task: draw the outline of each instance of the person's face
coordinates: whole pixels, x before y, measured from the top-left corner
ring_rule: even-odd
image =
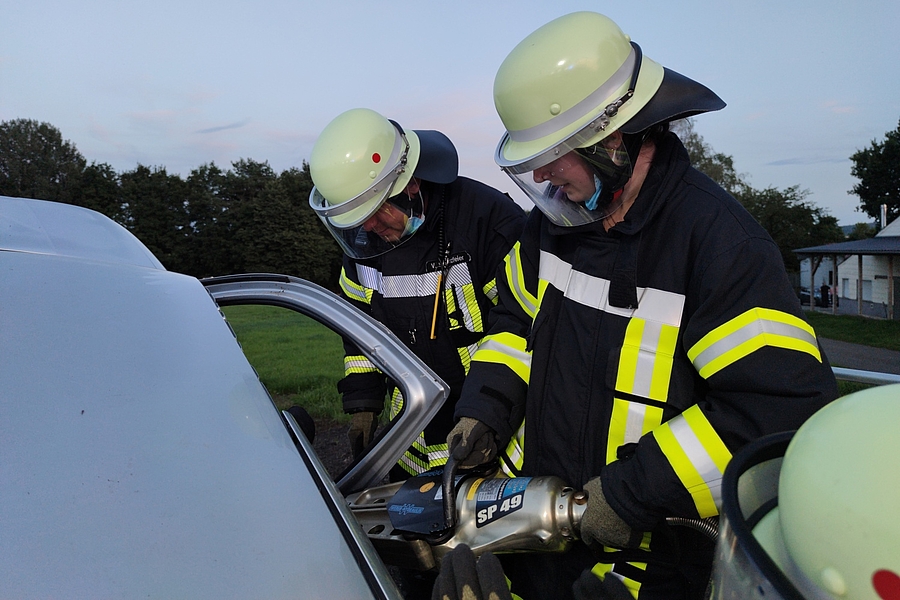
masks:
[[[367,232],[374,232],[385,241],[393,243],[399,241],[406,228],[407,220],[407,215],[401,211],[388,201],[385,201],[379,209],[367,220],[363,224],[363,229]]]
[[[594,175],[592,170],[586,161],[573,150],[532,172],[534,182],[539,184],[548,181],[554,186],[559,187],[569,200],[575,202],[583,202],[591,198],[595,190]]]
[[[367,232],[373,232],[387,242],[393,243],[399,241],[405,232],[408,220],[407,214],[396,207],[389,200],[384,202],[380,208],[363,223],[363,229]],[[411,197],[419,191],[419,183],[413,178],[402,193]]]
[[[534,181],[539,184],[548,180],[552,185],[560,187],[570,201],[577,202],[583,202],[591,198],[596,190],[593,169],[585,159],[575,151],[570,152],[533,172]],[[616,131],[602,140],[599,144],[606,152],[612,165],[621,165],[623,158],[627,157],[622,143],[623,139],[621,133]]]

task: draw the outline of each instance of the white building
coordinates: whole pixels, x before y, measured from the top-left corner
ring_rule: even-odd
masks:
[[[837,293],[838,301],[857,305],[857,313],[892,319],[900,319],[900,218],[885,227],[874,238],[794,250],[801,258],[801,286],[817,290],[824,284],[831,288],[832,294]]]

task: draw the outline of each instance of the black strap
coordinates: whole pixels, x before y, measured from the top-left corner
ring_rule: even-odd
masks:
[[[640,233],[633,235],[624,235],[620,239],[609,291],[609,304],[617,308],[634,309],[638,306],[636,279],[636,268],[640,242]]]

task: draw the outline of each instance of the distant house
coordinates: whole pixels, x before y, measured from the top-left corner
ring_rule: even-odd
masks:
[[[863,240],[830,244],[793,250],[801,258],[801,287],[808,287],[812,290],[819,290],[824,284],[829,287],[832,296],[836,295],[839,303],[845,303],[842,313],[846,313],[847,304],[856,305],[856,314],[900,320],[900,218],[882,229],[875,237]]]

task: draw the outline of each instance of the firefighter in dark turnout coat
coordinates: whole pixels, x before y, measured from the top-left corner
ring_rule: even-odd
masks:
[[[736,200],[690,165],[686,150],[667,125],[671,121],[725,106],[709,89],[648,59],[608,18],[595,13],[577,13],[556,19],[528,36],[503,62],[494,83],[495,104],[507,130],[497,149],[496,161],[536,203],[521,240],[507,256],[492,327],[476,353],[455,414],[460,421],[448,437],[451,453],[469,465],[500,455],[504,470],[511,476],[556,475],[590,494],[580,536],[587,544],[566,555],[501,556],[514,593],[530,598],[615,598],[614,587],[640,599],[702,598],[708,580],[714,544],[691,528],[669,525],[666,518],[707,519],[718,516],[720,480],[731,455],[749,441],[771,432],[792,430],[838,394],[834,377],[790,285],[777,246]]]
[[[488,311],[496,302],[496,270],[524,227],[524,211],[505,194],[474,180],[457,176],[457,153],[449,139],[438,131],[406,131],[374,111],[358,108],[340,115],[325,128],[311,153],[310,170],[315,186],[310,201],[345,252],[339,286],[351,302],[384,324],[442,378],[450,388],[449,400],[390,474],[395,481],[446,463],[446,436],[453,425],[453,409],[478,341],[484,335]],[[399,413],[403,401],[399,392],[354,344],[345,341],[345,377],[339,384],[345,411],[353,415],[350,437],[352,451],[357,455],[372,440],[387,395],[391,396],[389,419]]]

